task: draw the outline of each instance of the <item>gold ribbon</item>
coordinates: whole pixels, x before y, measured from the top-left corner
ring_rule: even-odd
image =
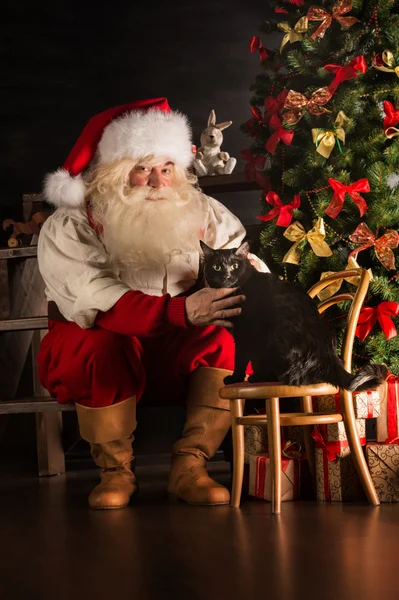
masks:
[[[398,129],[394,127],[389,127],[386,131],[385,129],[385,134],[388,139],[393,139],[391,138],[395,137],[399,136],[399,129]]]
[[[314,227],[308,232],[306,232],[302,224],[297,221],[290,225],[283,234],[288,240],[295,242],[283,258],[283,262],[299,265],[300,255],[298,247],[301,242],[307,241],[316,255],[322,257],[327,257],[332,255],[332,252],[328,245],[324,240],[325,236],[325,230],[323,218],[318,218]]]
[[[302,40],[302,34],[308,30],[308,21],[307,17],[303,17],[298,20],[293,29],[287,22],[282,22],[277,24],[277,27],[286,34],[283,38],[280,48],[280,54],[287,43],[293,43]]]
[[[313,141],[316,145],[316,151],[325,158],[329,158],[337,139],[345,143],[345,131],[343,126],[349,122],[349,119],[342,110],[337,115],[335,122],[334,130],[328,130],[315,128],[311,130],[312,132]]]
[[[339,290],[342,284],[342,280],[337,280],[332,282],[318,294],[318,298],[323,301],[335,295]],[[347,266],[344,270],[349,270],[361,268],[357,262],[353,257],[349,257]],[[353,285],[358,286],[360,281],[360,276],[344,278],[344,280]],[[320,281],[329,275],[333,274],[335,272],[323,272],[320,277]],[[371,269],[367,269],[370,276],[370,281],[374,278]]]
[[[378,54],[373,58],[372,65],[375,69],[385,72],[390,72],[395,73],[399,78],[399,66],[395,66],[395,60],[393,54],[390,50],[384,50],[381,54],[382,60],[386,66],[377,64],[377,58]]]
[[[312,93],[309,100],[302,94],[290,89],[285,100],[283,110],[284,108],[283,120],[290,125],[296,124],[302,117],[306,109],[312,114],[316,116],[331,112],[323,106],[331,99],[332,95],[327,86],[319,89]]]
[[[284,444],[282,448],[282,456],[290,459],[297,458],[297,459],[301,458],[302,454],[302,448],[300,443],[295,441],[287,440]]]

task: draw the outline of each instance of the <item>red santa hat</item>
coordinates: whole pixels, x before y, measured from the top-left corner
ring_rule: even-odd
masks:
[[[81,175],[96,155],[100,164],[108,164],[123,158],[142,159],[150,155],[171,158],[177,165],[187,168],[193,159],[191,132],[186,116],[176,111],[171,111],[166,97],[139,101],[111,108],[94,116],[84,128],[62,168],[46,176],[44,186],[44,194],[47,201],[56,206],[65,206],[76,207],[84,204],[85,194],[85,185]]]

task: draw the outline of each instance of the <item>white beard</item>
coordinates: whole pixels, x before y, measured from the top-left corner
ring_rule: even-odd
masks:
[[[146,270],[166,265],[175,257],[179,255],[189,256],[193,252],[200,252],[199,240],[203,237],[206,218],[206,206],[203,195],[189,184],[178,187],[166,187],[159,189],[143,186],[133,187],[130,194],[122,199],[116,194],[112,197],[109,192],[105,195],[96,195],[91,202],[93,218],[96,223],[103,227],[102,240],[116,269],[122,274],[134,270]]]

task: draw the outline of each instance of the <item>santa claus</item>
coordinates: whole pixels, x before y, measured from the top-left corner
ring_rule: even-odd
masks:
[[[181,439],[173,445],[168,491],[186,502],[208,505],[229,503],[229,491],[210,478],[205,464],[217,451],[230,426],[229,404],[218,393],[224,378],[234,367],[233,338],[224,326],[230,326],[229,318],[239,314],[243,296],[233,295],[231,289],[198,289],[200,238],[213,248],[238,247],[246,233],[239,220],[221,204],[195,188],[196,178],[187,170],[193,157],[190,129],[185,115],[171,111],[165,97],[116,107],[93,117],[81,134],[63,168],[46,177],[45,198],[57,208],[43,226],[39,237],[38,260],[49,303],[49,331],[43,340],[38,358],[40,378],[43,384],[60,403],[75,401],[81,437],[90,443],[93,459],[101,469],[101,482],[89,495],[91,508],[106,509],[125,507],[138,487],[132,468],[132,443],[136,422],[136,405],[145,390],[157,392],[161,398],[186,396],[187,417]],[[251,257],[259,270],[268,269],[256,256]]]

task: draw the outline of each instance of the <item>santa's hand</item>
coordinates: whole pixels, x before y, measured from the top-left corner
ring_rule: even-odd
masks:
[[[222,326],[231,328],[232,324],[228,319],[239,315],[242,309],[236,306],[245,301],[245,295],[232,295],[240,288],[222,288],[218,289],[204,288],[187,297],[185,302],[187,320],[192,325],[200,326],[213,325]]]

